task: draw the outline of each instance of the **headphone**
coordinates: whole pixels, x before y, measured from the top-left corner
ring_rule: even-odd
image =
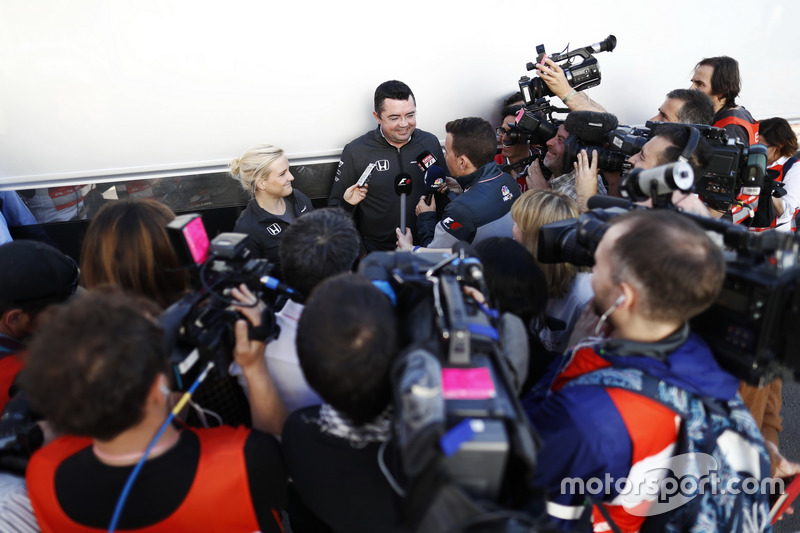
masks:
[[[685,148],[682,153],[679,157],[679,161],[688,163],[691,157],[696,149],[700,139],[700,134],[699,130],[691,126],[687,126],[690,132],[690,136]]]

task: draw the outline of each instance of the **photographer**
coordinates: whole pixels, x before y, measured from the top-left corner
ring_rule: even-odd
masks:
[[[277,513],[285,505],[287,480],[277,440],[258,429],[276,431],[283,419],[282,408],[263,364],[263,342],[248,339],[247,320],[236,322],[234,358],[244,369],[250,387],[254,429],[223,427],[195,429],[165,423],[171,410],[163,330],[156,324],[157,306],[146,299],[114,294],[86,293],[55,312],[32,342],[24,382],[32,404],[63,436],[38,451],[30,460],[26,475],[31,502],[42,531],[65,532],[108,528],[115,514],[115,505],[119,498],[124,502],[117,526],[122,530],[150,528],[154,531],[283,531]],[[122,490],[147,450],[151,450],[129,492]],[[251,302],[254,298],[245,287],[233,291],[238,300]],[[259,324],[255,307],[241,308],[256,328]]]
[[[688,89],[676,89],[667,93],[665,100],[658,109],[658,114],[649,121],[673,123],[712,125],[714,115],[714,106],[709,96],[704,93]]]
[[[540,382],[543,389],[527,399],[529,416],[544,442],[534,483],[549,492],[548,514],[562,523],[578,519],[584,511],[587,494],[564,489],[564,479],[604,480],[603,492],[591,492],[598,500],[592,518],[595,531],[610,530],[612,520],[622,531],[638,531],[644,525],[648,507],[656,504],[656,494],[641,489],[624,492],[618,480],[626,479],[634,487],[644,487],[646,473],[674,455],[682,431],[676,412],[651,396],[620,386],[607,386],[604,381],[588,384],[596,372],[620,371],[624,375],[651,377],[659,381],[658,389],[667,388],[737,407],[737,420],[744,422],[749,415],[735,399],[739,380],[720,368],[707,344],[689,330],[688,320],[713,304],[722,286],[726,269],[721,251],[694,222],[670,210],[636,210],[613,219],[595,250],[592,284],[595,292],[596,331],[604,331],[608,338],[576,346],[551,379]],[[710,520],[729,519],[734,523],[752,510],[743,491],[736,496],[704,493],[704,503],[720,508],[718,514],[703,514]],[[755,444],[743,439],[732,442],[733,452],[763,459],[755,465],[766,463],[766,454],[751,418],[745,424]],[[708,530],[724,531],[725,523],[709,523]],[[758,497],[759,513],[766,505],[766,495],[759,493]],[[676,477],[687,474],[674,465]]]
[[[533,162],[527,159],[534,156],[539,152],[534,152],[530,145],[530,141],[508,144],[510,128],[509,125],[515,123],[517,114],[524,107],[521,105],[513,105],[502,108],[501,112],[501,124],[496,130],[501,147],[500,152],[494,157],[497,164],[508,168],[507,172],[515,178],[520,188],[521,192],[527,191],[529,187],[527,179],[528,175],[528,169]]]
[[[531,189],[542,190],[553,190],[565,194],[577,202],[581,212],[586,212],[588,198],[597,194],[606,196],[607,190],[604,183],[597,170],[597,161],[596,154],[591,157],[584,149],[578,155],[578,160],[573,165],[573,169],[568,172],[564,162],[565,142],[570,133],[567,129],[565,123],[559,126],[556,136],[546,142],[548,150],[542,162],[546,168],[552,172],[552,177],[549,181],[545,179],[540,166],[535,162],[529,167],[529,184]]]

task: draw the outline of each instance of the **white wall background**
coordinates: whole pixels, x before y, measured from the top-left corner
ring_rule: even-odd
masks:
[[[528,61],[534,60],[536,44],[544,43],[550,52],[586,46],[614,33],[619,41],[615,52],[598,54],[604,82],[588,93],[627,124],[640,123],[653,115],[667,90],[688,85],[693,66],[702,57],[726,54],[739,59],[743,82],[740,102],[758,118],[800,115],[795,94],[800,85],[797,33],[800,3],[788,0],[757,3],[739,0],[605,1],[575,0],[562,4],[529,0],[460,0],[384,2],[151,0],[0,0],[0,184],[62,182],[93,176],[131,175],[137,172],[220,166],[255,143],[269,142],[283,146],[293,161],[335,158],[344,144],[373,125],[371,96],[378,83],[395,77],[409,83],[418,98],[418,126],[443,138],[445,121],[475,114],[495,122],[500,99],[514,91]]]

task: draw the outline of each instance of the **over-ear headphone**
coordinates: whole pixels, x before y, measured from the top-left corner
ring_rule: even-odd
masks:
[[[691,126],[687,126],[690,132],[690,136],[688,141],[682,153],[679,157],[679,161],[688,162],[697,147],[701,135],[698,129]]]

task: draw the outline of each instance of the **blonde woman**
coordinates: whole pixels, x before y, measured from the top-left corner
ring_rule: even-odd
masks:
[[[288,158],[280,147],[264,144],[253,147],[230,163],[230,173],[252,197],[249,203],[236,222],[234,232],[249,234],[252,242],[251,247],[256,256],[267,259],[275,265],[271,275],[281,278],[278,251],[283,232],[300,215],[314,209],[308,196],[291,186],[294,179],[290,171]]]
[[[593,296],[590,273],[568,263],[547,264],[538,261],[537,247],[540,227],[549,223],[571,218],[577,218],[579,214],[577,203],[565,194],[549,190],[528,190],[514,204],[511,210],[514,239],[523,244],[537,260],[547,282],[549,295],[545,320],[534,325],[542,342],[547,349],[558,352],[564,352],[571,333],[586,304]]]

